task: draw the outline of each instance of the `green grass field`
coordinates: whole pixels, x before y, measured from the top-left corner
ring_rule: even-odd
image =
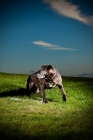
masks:
[[[46,95],[48,100],[48,104],[45,104],[41,102],[42,98],[41,94],[37,94],[33,93],[29,98],[26,94],[25,88],[28,75],[7,74],[1,73],[0,74],[0,139],[3,140],[7,139],[26,140],[30,140],[34,139],[41,140],[48,140],[52,139],[57,140],[86,140],[93,139],[93,78],[81,78],[67,77],[63,77],[63,85],[65,90],[67,94],[67,100],[65,103],[62,99],[62,96],[60,91],[56,86],[55,88],[46,90]]]

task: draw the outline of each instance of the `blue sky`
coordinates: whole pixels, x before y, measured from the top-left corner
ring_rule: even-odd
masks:
[[[85,76],[93,76],[93,19],[93,1],[91,0],[52,0],[1,0],[0,5],[0,72],[15,73],[29,74],[33,71],[37,71],[41,65],[46,64],[50,64],[57,68],[63,76],[76,76],[80,75]]]

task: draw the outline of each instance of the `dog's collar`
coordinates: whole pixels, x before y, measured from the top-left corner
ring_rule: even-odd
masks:
[[[56,73],[52,79],[52,81],[55,79],[58,74],[58,70],[56,68]]]

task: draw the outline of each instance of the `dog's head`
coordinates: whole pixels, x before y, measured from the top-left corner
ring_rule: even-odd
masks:
[[[44,76],[47,78],[52,79],[54,76],[54,67],[51,65],[42,65],[40,69],[40,73],[44,73]]]

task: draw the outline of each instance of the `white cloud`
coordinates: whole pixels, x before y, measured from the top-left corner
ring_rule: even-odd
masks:
[[[43,47],[47,49],[48,50],[66,50],[69,51],[74,50],[76,49],[70,48],[65,48],[61,47],[58,45],[51,44],[47,42],[41,41],[36,41],[31,43],[33,43],[33,44],[42,46]]]
[[[52,47],[53,45],[49,43],[42,41],[36,41],[34,42],[33,43],[33,44],[40,45],[44,47]]]
[[[82,11],[79,10],[79,6],[76,5],[71,2],[69,2],[66,0],[43,0],[44,2],[50,4],[51,8],[58,12],[60,14],[67,17],[72,18],[81,22],[85,23],[85,24],[93,26],[93,16],[86,16],[80,12]]]

